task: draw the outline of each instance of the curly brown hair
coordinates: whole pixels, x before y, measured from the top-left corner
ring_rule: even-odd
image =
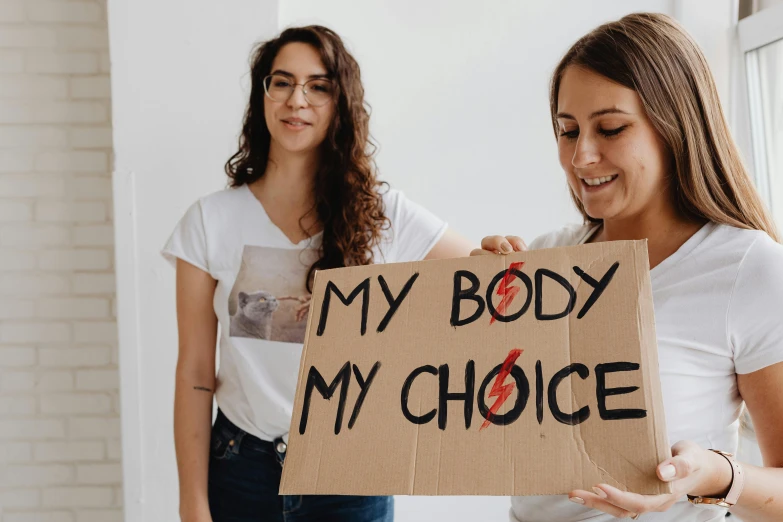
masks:
[[[251,90],[239,143],[239,150],[226,162],[225,169],[232,187],[253,183],[262,176],[267,165],[271,137],[264,118],[264,78],[270,74],[273,62],[279,51],[287,44],[295,42],[308,44],[317,50],[329,77],[335,84],[335,115],[320,150],[320,162],[315,178],[314,191],[315,203],[310,212],[315,212],[323,228],[319,257],[309,269],[306,281],[307,290],[312,292],[312,281],[315,270],[371,264],[373,260],[372,249],[380,243],[383,230],[389,228],[390,222],[386,214],[380,189],[387,183],[377,180],[373,157],[376,149],[369,132],[370,107],[364,100],[364,92],[358,63],[346,49],[340,37],[333,31],[323,26],[311,25],[286,29],[276,38],[259,44],[251,56]]]

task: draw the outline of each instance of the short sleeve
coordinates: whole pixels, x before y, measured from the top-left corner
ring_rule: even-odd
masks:
[[[783,361],[783,322],[780,317],[780,304],[783,300],[783,246],[773,241],[768,235],[761,233],[748,250],[738,270],[736,281],[729,305],[727,326],[729,339],[734,352],[735,371],[739,374],[751,373]]]
[[[206,237],[201,202],[196,202],[189,208],[176,226],[161,252],[166,259],[176,266],[176,259],[179,258],[206,272],[210,272],[207,256]]]
[[[391,244],[384,262],[406,262],[423,260],[447,230],[447,223],[423,207],[406,198],[402,192],[395,190],[390,190],[383,195],[386,208],[386,214],[391,222],[390,238]]]

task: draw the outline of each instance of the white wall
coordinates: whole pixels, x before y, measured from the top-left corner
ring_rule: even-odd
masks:
[[[671,13],[670,0],[638,0],[623,2],[592,2],[572,1],[522,2],[510,0],[487,2],[420,2],[413,0],[374,2],[292,0],[280,2],[280,27],[313,22],[326,24],[342,35],[361,64],[368,101],[373,105],[373,133],[382,148],[377,160],[382,177],[449,221],[452,227],[477,242],[486,234],[517,234],[530,239],[560,224],[578,218],[568,196],[565,180],[557,161],[556,144],[549,119],[548,78],[560,57],[578,37],[601,23],[640,9]]]
[[[235,147],[244,104],[248,56],[254,41],[272,36],[277,28],[277,1],[267,0],[234,0],[227,2],[180,0],[109,0],[109,12],[114,120],[117,269],[121,357],[123,452],[127,522],[150,522],[178,520],[178,500],[173,437],[172,407],[177,347],[173,271],[158,254],[173,226],[188,206],[200,196],[225,186],[223,164]]]
[[[156,253],[188,203],[223,184],[222,164],[232,151],[244,101],[238,80],[245,69],[250,42],[293,24],[324,23],[340,33],[360,62],[369,101],[373,107],[372,130],[382,148],[378,160],[382,178],[449,221],[453,227],[476,242],[489,233],[518,234],[528,239],[576,218],[558,162],[548,113],[547,80],[558,59],[574,40],[600,23],[637,10],[683,13],[696,32],[709,36],[711,26],[673,0],[519,2],[510,0],[421,2],[410,0],[375,2],[303,0],[211,2],[195,0],[163,3],[150,0],[109,0],[113,70],[116,166],[117,244],[127,522],[175,520],[177,501],[171,422],[176,343],[172,271]],[[398,497],[397,520],[505,520],[508,506],[507,498],[454,498]],[[722,68],[722,43],[708,49],[708,57]],[[727,13],[732,0],[720,0]]]

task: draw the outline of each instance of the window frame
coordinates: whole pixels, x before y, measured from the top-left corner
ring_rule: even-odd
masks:
[[[742,101],[747,117],[749,136],[748,142],[750,150],[746,151],[748,159],[752,161],[752,169],[755,186],[769,208],[773,207],[770,186],[770,176],[766,146],[766,139],[759,73],[758,53],[753,52],[767,45],[783,39],[783,2],[766,8],[739,21],[737,25],[737,40],[743,66],[739,68],[743,87],[746,93]]]

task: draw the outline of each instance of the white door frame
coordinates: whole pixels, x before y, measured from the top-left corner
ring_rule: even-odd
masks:
[[[763,110],[761,95],[761,86],[759,82],[759,66],[757,53],[753,52],[764,46],[783,39],[783,4],[778,4],[762,10],[739,21],[737,28],[737,33],[739,48],[745,66],[739,68],[747,93],[743,105],[747,108],[748,120],[750,128],[750,141],[752,145],[750,155],[753,163],[754,179],[757,189],[767,204],[771,205],[770,181],[767,157]]]

